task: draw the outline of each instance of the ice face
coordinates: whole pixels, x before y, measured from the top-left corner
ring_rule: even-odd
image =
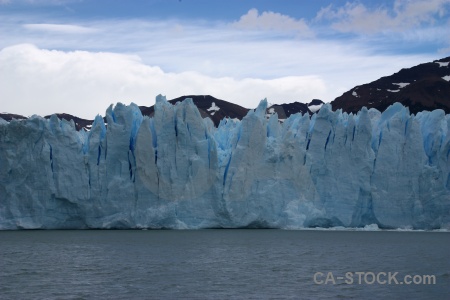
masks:
[[[266,118],[267,100],[263,101],[242,120],[224,119],[216,129],[209,119],[203,119],[190,98],[172,105],[159,95],[156,101],[154,118],[143,117],[137,106],[119,104],[106,110],[107,127],[100,115],[96,117],[90,131],[76,131],[73,123],[53,117],[47,120],[36,115],[26,120],[0,121],[0,229],[43,228],[231,228],[254,227],[277,228],[328,227],[334,226],[425,229],[450,227],[450,116],[439,110],[411,115],[408,109],[397,103],[381,113],[374,109],[363,109],[356,115],[333,111],[327,103],[314,116],[295,114],[280,124],[276,113]]]

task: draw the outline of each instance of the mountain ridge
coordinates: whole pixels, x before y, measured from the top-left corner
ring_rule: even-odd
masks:
[[[381,113],[394,103],[398,102],[409,108],[411,113],[416,114],[420,111],[442,109],[446,114],[450,114],[450,56],[438,60],[417,65],[410,68],[405,68],[391,75],[382,77],[372,82],[356,86],[330,102],[333,110],[341,109],[348,113],[356,113],[364,107],[378,109]],[[228,118],[241,120],[251,109],[208,95],[186,95],[169,100],[173,104],[191,98],[198,109],[203,118],[209,117],[217,128],[222,119]],[[324,102],[318,99],[313,99],[310,103],[295,102],[270,105],[266,111],[266,117],[276,113],[281,123],[292,114],[299,113],[303,114],[307,113],[311,115],[319,110]],[[56,113],[57,117],[68,121],[73,120],[76,130],[84,129],[89,130],[93,124],[93,120],[88,120],[65,113]],[[14,119],[27,119],[27,117],[11,113],[0,113],[0,117],[8,122]],[[154,113],[154,105],[150,106],[139,106],[142,115],[152,117]],[[51,114],[43,117],[49,119]]]
[[[217,128],[222,119],[227,118],[235,119],[236,118],[240,120],[251,110],[252,110],[230,102],[216,98],[210,95],[187,95],[168,100],[168,102],[174,105],[177,103],[189,98],[193,100],[203,118],[209,117]],[[320,106],[325,102],[314,98],[310,103],[303,103],[297,102],[278,104],[274,104],[267,108],[267,114],[268,118],[272,113],[277,113],[280,120],[284,120],[292,114],[297,113],[308,114],[312,115],[314,112],[309,109],[309,105]],[[54,113],[58,118],[69,121],[73,120],[75,128],[80,131],[83,128],[89,131],[94,121],[81,118],[65,113]],[[27,117],[21,115],[8,113],[0,113],[0,118],[1,118],[8,122],[14,119],[27,119]],[[138,106],[143,116],[153,117],[154,113],[154,105],[150,106]],[[53,115],[47,115],[43,117],[48,119]],[[103,118],[105,123],[107,118]]]
[[[333,110],[340,109],[348,113],[356,113],[364,106],[368,108],[375,108],[381,112],[394,103],[398,102],[405,106],[409,107],[411,113],[417,114],[418,112],[426,110],[431,111],[437,109],[443,109],[446,114],[450,114],[450,57],[446,57],[435,61],[421,64],[409,68],[405,68],[391,75],[382,77],[372,82],[357,86],[344,93],[331,102]]]

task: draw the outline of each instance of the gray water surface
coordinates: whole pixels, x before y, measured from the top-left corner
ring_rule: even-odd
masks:
[[[409,232],[309,231],[258,230],[218,230],[179,231],[98,230],[62,231],[0,231],[0,299],[314,299],[357,298],[378,299],[382,298],[437,299],[448,299],[450,292],[450,234],[435,232]],[[402,282],[405,275],[435,275],[436,284],[384,284],[362,282],[358,285],[358,277],[354,272],[373,272],[376,276],[380,272],[398,272],[396,279]],[[350,285],[342,280],[329,281],[324,284],[328,271],[336,278],[352,271],[354,282]],[[314,275],[320,271],[324,276],[316,276],[323,284],[314,283]]]

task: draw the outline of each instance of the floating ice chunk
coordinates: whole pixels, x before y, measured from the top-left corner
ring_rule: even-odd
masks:
[[[365,225],[363,229],[365,231],[378,231],[380,230],[378,225],[376,224],[372,224],[368,225]]]
[[[450,75],[448,75],[441,78],[445,80],[447,81],[450,81]]]

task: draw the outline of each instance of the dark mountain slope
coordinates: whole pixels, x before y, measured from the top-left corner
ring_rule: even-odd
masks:
[[[212,119],[212,120],[216,127],[224,117],[242,119],[247,113],[249,109],[243,107],[220,99],[215,98],[209,95],[188,95],[169,100],[169,102],[173,104],[184,100],[187,98],[192,98],[193,102],[199,108],[200,113],[203,118],[208,117]],[[141,111],[143,115],[153,116],[154,112],[154,106],[148,107],[140,106]]]
[[[346,92],[341,96],[331,102],[333,110],[339,109],[343,109],[343,111],[356,113],[364,106],[382,111],[395,102],[399,102],[405,106],[409,107],[411,113],[417,113],[424,110],[428,110],[443,109],[447,114],[450,113],[450,56],[433,62],[426,63],[407,69],[403,69],[393,75],[384,77],[370,83],[358,86]]]

